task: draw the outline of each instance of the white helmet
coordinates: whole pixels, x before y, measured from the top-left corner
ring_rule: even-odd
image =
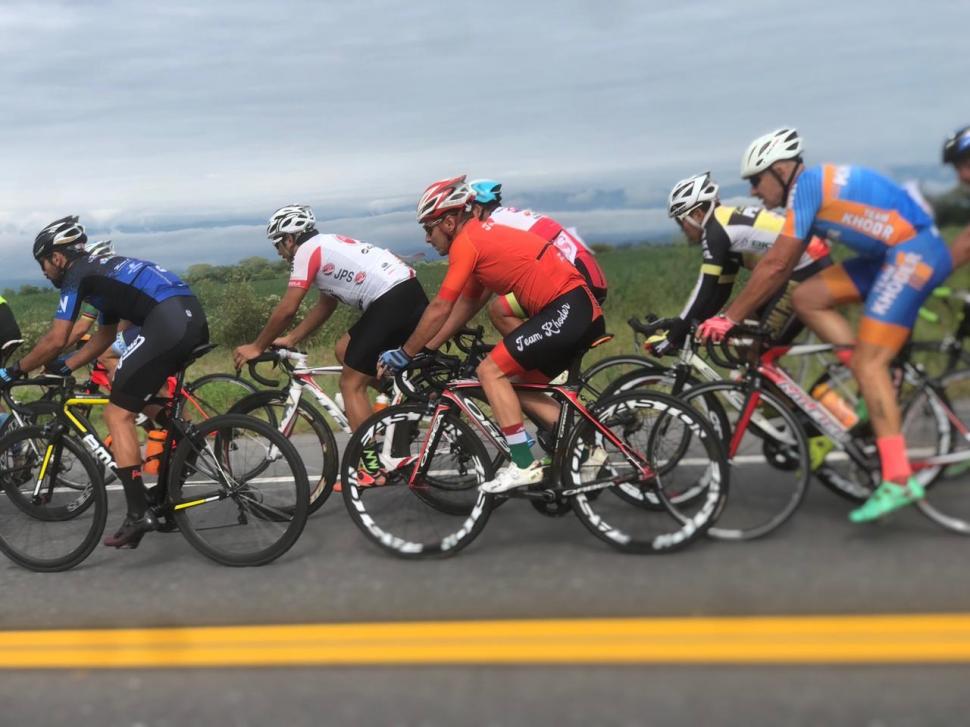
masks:
[[[474,199],[474,193],[466,182],[466,177],[463,175],[458,177],[436,181],[427,187],[423,193],[417,206],[417,220],[419,224],[424,224],[449,212],[467,208]]]
[[[777,161],[798,159],[803,149],[802,141],[796,129],[790,128],[780,128],[753,141],[749,146],[742,158],[741,169],[741,178],[746,179],[765,170]]]
[[[719,186],[711,179],[709,171],[681,180],[675,184],[669,196],[668,203],[668,217],[680,219],[700,205],[706,203],[711,203],[710,209],[704,217],[705,225],[718,201]]]
[[[266,233],[269,240],[279,240],[286,234],[299,235],[306,231],[315,229],[315,217],[311,207],[304,205],[292,204],[282,207],[273,213],[268,224]]]
[[[84,247],[85,252],[92,256],[98,257],[107,256],[115,256],[112,240],[104,240],[102,241],[90,241],[85,244]]]

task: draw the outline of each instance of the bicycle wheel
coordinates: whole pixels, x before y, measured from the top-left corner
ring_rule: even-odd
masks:
[[[966,427],[970,421],[970,369],[960,369],[947,374],[938,381],[938,386],[942,389],[943,395],[953,413],[961,424]],[[957,478],[970,474],[970,461],[951,464],[945,467],[943,471],[943,477],[950,478]],[[957,437],[961,436],[958,430]]]
[[[295,447],[279,432],[267,423],[240,414],[226,414],[214,417],[198,425],[179,444],[171,461],[168,488],[170,503],[180,530],[193,547],[216,562],[232,566],[252,566],[266,564],[282,555],[296,542],[306,523],[309,499],[306,473]]]
[[[26,427],[9,432],[0,441],[0,549],[13,561],[30,570],[48,572],[67,570],[81,563],[97,545],[105,527],[108,505],[106,491],[96,462],[73,437],[62,436],[50,441],[44,429],[39,427]]]
[[[183,416],[189,421],[200,421],[226,412],[243,398],[258,391],[254,385],[241,377],[223,373],[215,373],[206,375],[187,383],[184,387],[188,399],[183,408]]]
[[[835,447],[807,416],[799,413],[798,417],[809,440],[810,449],[814,451],[813,473],[820,482],[833,493],[852,502],[865,502],[879,483],[879,462],[874,433],[869,422],[861,421],[852,431],[854,438],[867,458],[866,466],[860,466],[843,451]],[[810,393],[819,384],[826,383],[840,395],[853,409],[860,410],[858,387],[850,370],[844,365],[830,363],[825,372],[804,389]]]
[[[338,473],[339,457],[336,441],[332,432],[321,413],[302,398],[297,404],[296,415],[284,433],[296,447],[303,461],[308,477],[310,491],[309,514],[316,512],[331,494]],[[263,391],[246,396],[232,407],[228,412],[248,415],[267,422],[279,431],[290,407],[288,394],[278,391]]]
[[[700,538],[718,518],[727,498],[729,471],[717,436],[702,416],[684,403],[670,397],[645,391],[622,393],[597,405],[593,412],[603,426],[628,448],[627,455],[586,418],[571,431],[566,443],[560,478],[567,495],[574,489],[583,490],[572,494],[573,512],[595,536],[621,551],[652,554],[672,552]],[[631,506],[631,499],[641,502],[649,497],[654,499],[660,507]],[[699,496],[682,497],[688,491],[699,491]]]
[[[634,354],[625,354],[606,357],[589,366],[581,373],[580,380],[579,393],[584,401],[591,402],[600,399],[613,382],[625,375],[635,371],[667,371],[660,364],[643,356]]]
[[[342,496],[353,521],[372,542],[396,555],[407,558],[452,555],[472,541],[483,529],[493,505],[493,498],[479,491],[479,485],[493,477],[492,463],[487,450],[471,428],[452,413],[440,414],[434,427],[424,405],[404,404],[386,409],[369,417],[350,438],[341,465]],[[361,473],[366,464],[375,459],[380,463],[380,471],[372,477],[377,484],[367,485]]]
[[[719,404],[718,409],[729,417],[726,441],[729,448],[736,446],[734,453],[728,457],[731,476],[731,491],[726,505],[717,522],[708,532],[710,536],[725,540],[748,540],[764,536],[781,526],[792,516],[804,499],[811,476],[809,445],[803,430],[785,403],[766,390],[759,392],[759,399],[738,441],[734,441],[738,423],[746,405],[745,386],[724,380],[684,391],[680,398],[702,413],[706,411],[713,397]]]
[[[605,400],[620,393],[641,389],[673,396],[678,399],[683,392],[673,392],[676,383],[675,372],[669,369],[658,369],[654,371],[632,371],[622,376],[608,386],[601,398]],[[695,404],[695,408],[705,414],[724,444],[727,445],[729,433],[732,429],[723,408],[714,396],[705,397],[705,405],[703,410]],[[692,376],[684,383],[684,391],[701,385],[705,382]]]
[[[926,384],[916,393],[904,410],[902,420],[902,433],[905,438],[910,461],[914,469],[914,475],[924,486],[926,494],[916,505],[923,514],[946,529],[965,535],[970,535],[970,475],[965,466],[970,460],[970,449],[965,435],[961,435],[960,428],[966,431],[967,427],[941,389],[937,390],[932,384]],[[962,461],[946,466],[923,466],[921,459],[944,454],[967,457]]]

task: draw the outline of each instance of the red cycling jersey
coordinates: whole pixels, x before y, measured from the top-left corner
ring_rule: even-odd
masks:
[[[485,289],[501,294],[511,292],[530,315],[537,313],[558,297],[577,287],[586,286],[586,281],[555,246],[533,233],[497,224],[489,220],[483,222],[473,219],[468,221],[453,241],[449,253],[449,268],[438,295],[445,300],[454,301],[461,295],[470,298],[478,298]],[[603,312],[595,303],[594,319]]]

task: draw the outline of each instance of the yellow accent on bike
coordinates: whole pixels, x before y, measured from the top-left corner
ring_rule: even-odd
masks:
[[[45,477],[47,467],[52,456],[54,445],[49,443],[39,472],[37,483],[40,485]]]
[[[701,267],[702,274],[711,275],[720,275],[722,271],[722,266],[711,264],[703,264]]]
[[[222,495],[214,495],[209,497],[187,502],[181,503],[174,505],[173,510],[180,510],[185,509],[203,504],[221,499],[222,499]]]
[[[821,467],[826,457],[833,449],[835,445],[829,438],[823,435],[808,438],[810,458],[810,467],[813,472]]]
[[[77,417],[74,416],[68,407],[79,405],[94,405],[105,406],[111,402],[108,398],[90,398],[79,397],[67,399],[64,403],[63,408],[64,413],[70,420],[75,427],[82,433],[87,433],[88,431]]]

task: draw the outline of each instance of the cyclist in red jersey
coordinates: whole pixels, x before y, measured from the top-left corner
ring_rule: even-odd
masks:
[[[481,179],[468,183],[475,196],[472,209],[475,217],[483,221],[490,217],[496,223],[529,231],[554,244],[568,261],[580,272],[599,303],[603,303],[607,296],[607,283],[606,278],[593,253],[574,230],[568,230],[552,218],[529,210],[522,210],[502,205],[502,184],[493,180]],[[489,318],[501,335],[507,335],[530,316],[511,292],[493,297],[488,307]],[[491,292],[486,290],[486,295],[491,296]]]
[[[532,457],[523,423],[522,404],[546,426],[553,426],[559,406],[543,394],[521,393],[518,397],[509,380],[513,377],[546,382],[566,369],[575,356],[589,347],[605,330],[602,310],[580,274],[551,243],[532,233],[477,219],[472,212],[473,195],[463,176],[437,182],[427,187],[418,206],[418,222],[425,228],[427,242],[441,254],[449,256],[449,268],[438,294],[430,303],[413,334],[402,347],[381,354],[380,363],[385,370],[402,370],[414,355],[426,347],[433,350],[443,344],[484,305],[484,289],[499,293],[512,292],[532,316],[500,342],[476,370],[482,387],[509,444],[512,463],[500,469],[494,479],[481,485],[484,491],[494,493],[542,481],[543,466]]]

